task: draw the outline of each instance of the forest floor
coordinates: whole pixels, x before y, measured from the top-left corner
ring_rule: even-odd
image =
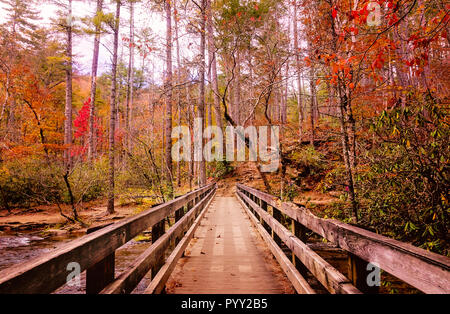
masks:
[[[57,205],[44,205],[34,206],[30,208],[19,208],[13,209],[10,213],[5,210],[0,210],[0,231],[8,232],[27,231],[35,231],[39,230],[60,235],[69,232],[75,231],[80,232],[85,231],[86,227],[78,223],[72,223],[62,216],[60,212],[60,207],[65,215],[71,216],[71,209],[69,205],[62,204],[59,208]],[[116,212],[112,215],[106,215],[106,199],[100,199],[95,201],[87,202],[77,208],[80,219],[85,225],[92,226],[104,224],[112,222],[138,214],[145,205],[140,205],[132,203],[124,204],[116,204],[115,208]],[[239,182],[259,189],[264,190],[264,185],[256,170],[255,166],[250,163],[245,163],[236,168],[233,173],[218,182],[218,196],[226,197],[233,196],[236,190],[235,185]],[[317,208],[334,202],[339,199],[333,195],[310,191],[298,194],[293,201],[313,208]],[[277,191],[277,184],[272,184],[273,189]]]
[[[90,202],[84,203],[82,207],[78,207],[78,214],[80,219],[85,225],[78,223],[72,223],[62,216],[60,212],[60,208],[56,205],[42,205],[33,207],[26,209],[13,209],[10,214],[5,210],[0,210],[0,231],[10,232],[19,231],[33,231],[42,230],[46,232],[60,235],[68,232],[77,231],[81,232],[86,230],[86,225],[91,226],[104,224],[122,219],[137,214],[139,208],[135,204],[117,205],[115,208],[115,213],[111,215],[106,215],[106,200],[98,200]],[[67,205],[59,205],[65,215],[71,216],[71,208]]]
[[[83,224],[70,222],[60,214],[60,207],[65,215],[72,216],[70,205],[44,205],[13,209],[10,214],[7,210],[0,210],[0,231],[8,232],[33,231],[46,231],[50,233],[61,234],[74,231],[80,232],[85,231],[86,225],[91,227],[112,222],[135,215],[152,205],[144,199],[138,202],[120,200],[120,195],[117,199],[115,215],[106,215],[106,198],[80,204],[76,209]],[[332,206],[340,201],[339,196],[341,192],[335,191],[321,192],[317,187],[326,172],[322,171],[313,175],[309,174],[309,168],[305,170],[305,166],[294,161],[287,168],[286,177],[289,182],[285,183],[285,187],[295,191],[290,197],[290,201],[306,207],[319,216],[328,207]],[[252,162],[234,163],[234,170],[218,181],[218,196],[227,197],[234,196],[236,189],[236,183],[241,183],[263,191],[266,190],[261,176],[258,172],[256,163]],[[327,142],[318,145],[317,150],[323,154],[323,163],[335,160],[336,148]],[[267,178],[270,183],[273,195],[280,197],[281,193],[281,177],[279,172],[274,174],[266,174]],[[284,147],[286,154],[303,154],[301,146],[295,141],[295,137],[291,136],[286,139]],[[176,193],[182,195],[189,191],[188,187],[183,187]]]
[[[258,189],[262,191],[266,191],[263,181],[256,168],[256,164],[248,162],[241,164],[230,174],[218,182],[218,196],[234,196],[236,188],[236,183],[240,183]],[[311,178],[307,178],[310,179],[308,183],[311,187],[309,191],[301,191],[300,187],[294,186],[297,191],[296,195],[292,198],[291,202],[302,205],[306,207],[315,213],[321,213],[326,208],[340,201],[340,192],[332,191],[324,193],[319,191],[314,187],[319,183]],[[281,183],[278,175],[266,174],[269,180],[272,190],[273,195],[280,197]]]

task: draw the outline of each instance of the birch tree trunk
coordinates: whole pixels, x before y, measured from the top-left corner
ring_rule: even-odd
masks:
[[[200,39],[200,76],[200,97],[198,109],[198,118],[202,120],[202,127],[201,131],[203,135],[203,131],[205,122],[204,120],[205,116],[205,57],[206,43],[206,0],[202,0],[201,5],[201,22],[200,26],[201,30]],[[206,164],[202,155],[199,164],[199,182],[202,187],[206,184]],[[203,151],[204,141],[202,135],[202,153]]]
[[[212,13],[211,0],[207,0],[207,23],[208,43],[208,47],[210,82],[212,85],[214,104],[216,124],[221,130],[223,126],[222,123],[219,92],[218,82],[217,75],[217,64],[215,48],[212,18]]]
[[[117,0],[116,5],[115,21],[114,32],[114,43],[112,65],[111,95],[110,108],[110,116],[109,147],[109,170],[108,197],[108,201],[107,210],[108,214],[114,214],[114,200],[115,192],[114,194],[115,182],[115,128],[116,110],[116,106],[117,98],[116,100],[117,76],[117,71],[118,49],[119,39],[120,17],[120,11],[121,5],[120,0]]]
[[[189,88],[186,84],[186,100],[188,108],[188,122],[191,135],[192,133],[193,135],[193,119],[195,115],[194,111],[194,105],[191,101],[191,100]],[[194,150],[193,141],[191,141],[191,152],[189,164],[189,185],[190,191],[192,191],[193,185],[194,171],[195,167],[194,160]]]
[[[340,101],[340,113],[341,133],[343,149],[344,162],[346,169],[347,173],[348,187],[349,198],[352,208],[351,216],[355,223],[358,219],[358,214],[356,198],[354,184],[352,163],[350,151],[350,147],[348,131],[348,125],[345,116],[345,109],[349,100],[348,100],[347,96],[343,90],[342,83],[338,81],[338,93]]]
[[[95,20],[96,25],[94,43],[94,47],[92,64],[91,75],[91,85],[89,115],[89,123],[88,146],[88,159],[91,164],[94,156],[95,147],[94,144],[95,133],[94,126],[95,112],[96,90],[97,77],[98,65],[99,51],[100,41],[101,21]],[[96,16],[97,20],[102,10],[103,0],[97,0]]]
[[[65,98],[65,116],[64,139],[64,143],[67,147],[65,151],[65,165],[67,169],[71,168],[72,164],[71,151],[70,146],[72,143],[72,83],[72,19],[71,21],[72,13],[72,0],[68,0],[68,19],[66,27],[67,44],[66,51],[66,58],[67,62],[65,71],[66,73],[65,81],[66,79]]]
[[[178,17],[178,13],[176,5],[176,0],[173,3],[174,10],[175,32],[176,47],[177,63],[177,84],[181,84],[181,66],[180,51],[179,36]],[[177,122],[178,126],[181,126],[181,116],[182,112],[181,103],[181,94],[179,86],[176,90],[177,106],[178,115],[177,116]],[[177,186],[181,188],[181,160],[177,164]]]
[[[236,53],[236,65],[235,82],[234,87],[235,85],[234,96],[235,116],[235,120],[238,125],[242,124],[241,123],[241,64],[240,66],[241,61],[240,50],[238,46]]]
[[[299,142],[302,143],[303,133],[303,129],[304,115],[302,99],[302,79],[301,74],[302,76],[300,61],[299,41],[298,36],[298,20],[297,10],[298,12],[297,5],[298,5],[296,0],[293,1],[294,11],[293,17],[294,39],[294,47],[296,59],[297,80],[298,88],[297,101],[298,105],[299,121]]]
[[[354,183],[352,162],[350,154],[350,149],[351,151],[349,140],[348,114],[346,112],[351,106],[351,95],[347,95],[346,87],[338,72],[337,90],[337,94],[339,101],[339,116],[341,127],[341,137],[342,141],[344,162],[347,174],[347,184],[349,199],[351,206],[351,211],[350,216],[355,224],[358,220],[358,210]],[[331,23],[332,29],[333,43],[333,50],[337,52],[337,45],[338,39],[336,22],[333,17]]]
[[[314,119],[315,113],[315,79],[314,81],[315,75],[313,65],[311,65],[310,70],[310,118],[311,128],[310,141],[310,145],[314,146],[315,136],[315,117]]]
[[[129,60],[127,80],[126,110],[125,115],[125,125],[126,129],[125,144],[126,149],[131,151],[132,145],[132,125],[131,127],[132,119],[132,114],[134,91],[133,85],[134,81],[134,0],[130,0],[130,31],[129,54]]]
[[[287,121],[287,105],[288,101],[289,83],[290,57],[286,62],[285,83],[284,88],[284,92],[281,110],[280,114],[280,118],[281,124],[285,124]],[[291,15],[290,8],[288,8],[288,36],[289,40],[288,45],[288,51],[290,50],[291,46],[290,37],[291,39]]]
[[[120,116],[121,106],[123,110],[123,106],[124,107],[121,103],[121,93],[123,89],[123,76],[122,71],[118,71],[117,74],[117,79],[116,100],[117,98],[116,104],[117,102],[116,109],[116,124],[115,128],[116,130],[120,130],[121,125],[120,124]],[[122,45],[120,50],[120,54],[118,56],[118,66],[121,65],[125,64],[123,61],[124,50],[124,46]],[[123,150],[119,155],[119,159],[121,160],[127,148],[126,146],[123,146]],[[125,91],[125,96],[126,94],[126,89]],[[125,123],[125,118],[123,122]]]
[[[173,198],[172,170],[172,141],[171,137],[172,129],[172,114],[173,92],[173,84],[172,61],[172,8],[171,1],[167,0],[165,2],[166,24],[166,62],[165,85],[164,87],[166,95],[165,139],[165,158],[166,166],[165,168],[166,178],[169,185],[169,198]]]

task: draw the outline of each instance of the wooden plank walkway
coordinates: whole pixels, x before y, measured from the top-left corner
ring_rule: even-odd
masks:
[[[166,286],[166,293],[185,294],[273,294],[294,293],[293,288],[255,228],[239,202],[235,197],[216,197],[211,204],[193,239],[186,251],[185,256],[180,259]]]

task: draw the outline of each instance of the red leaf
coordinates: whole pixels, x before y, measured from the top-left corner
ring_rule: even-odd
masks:
[[[333,7],[332,16],[334,18],[338,17],[337,16],[337,10],[334,8]]]

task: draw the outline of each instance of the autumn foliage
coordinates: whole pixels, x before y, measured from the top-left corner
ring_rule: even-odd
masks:
[[[163,202],[196,186],[206,180],[246,181],[286,200],[304,203],[321,215],[353,223],[443,254],[449,254],[449,127],[448,108],[450,92],[450,5],[444,1],[426,0],[270,0],[158,1],[143,9],[141,1],[133,2],[136,7],[132,17],[129,2],[105,2],[93,16],[75,18],[73,24],[68,23],[65,14],[69,7],[64,1],[50,27],[41,25],[30,6],[19,5],[27,0],[8,7],[6,21],[0,25],[0,207],[8,209],[44,204],[71,203],[74,209],[85,200],[109,198],[110,209],[119,198],[134,202],[138,195],[150,195],[155,202]],[[267,175],[241,164],[224,161],[202,164],[193,161],[171,162],[171,130],[178,124],[194,129],[194,118],[202,116],[205,128],[217,124],[224,128],[229,125],[277,125],[281,127],[281,164],[277,173]],[[86,63],[76,52],[79,42],[68,39],[78,38],[94,44],[86,55],[93,58]],[[153,14],[165,21],[166,29],[160,34],[146,23],[154,24]],[[321,193],[332,200],[327,204],[308,200],[310,193]]]

